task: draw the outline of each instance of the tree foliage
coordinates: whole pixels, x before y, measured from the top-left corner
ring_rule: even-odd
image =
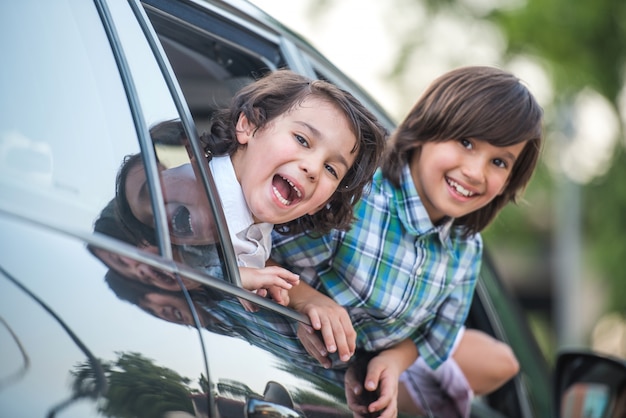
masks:
[[[147,418],[163,416],[167,411],[183,411],[193,414],[193,407],[190,396],[193,391],[189,386],[190,380],[181,376],[171,369],[155,365],[153,361],[137,353],[118,353],[117,360],[110,362],[101,362],[108,382],[108,390],[99,408],[101,413],[106,416],[120,418]],[[74,379],[73,386],[75,390],[91,386],[93,377],[90,364],[86,363],[76,366],[73,373]]]
[[[563,128],[555,120],[556,109],[571,102],[577,94],[590,88],[606,98],[618,114],[620,109],[620,96],[623,92],[626,72],[626,3],[622,0],[533,0],[492,3],[493,9],[486,12],[472,8],[473,2],[465,0],[397,0],[406,6],[411,3],[418,7],[425,6],[430,13],[474,14],[474,18],[489,21],[497,25],[506,39],[504,62],[519,55],[532,56],[540,62],[547,73],[554,89],[554,98],[547,111],[546,130],[548,135]],[[606,281],[609,299],[606,309],[626,312],[626,276],[623,272],[623,258],[626,253],[626,240],[622,237],[626,229],[626,191],[622,184],[626,171],[626,155],[624,151],[623,128],[620,128],[620,137],[611,166],[607,173],[582,186],[582,207],[584,250],[593,270]],[[555,195],[558,185],[544,163],[537,171],[526,193],[526,200],[532,204],[506,208],[487,232],[488,239],[498,245],[514,241],[521,252],[535,253],[537,263],[549,253],[550,236],[554,233],[554,219],[547,223],[543,220],[552,218],[550,197]],[[409,71],[403,64],[412,49],[420,47],[415,41],[418,36],[411,36],[398,47],[400,64],[396,64],[396,70]]]
[[[522,7],[511,10],[496,10],[487,17],[497,23],[506,35],[508,42],[507,54],[531,54],[540,58],[545,64],[551,76],[557,102],[567,102],[578,92],[590,88],[602,94],[619,112],[619,95],[623,89],[626,58],[626,3],[621,0],[599,0],[591,2],[580,0],[527,0]],[[585,247],[591,255],[589,259],[607,281],[609,290],[609,310],[626,311],[626,282],[623,271],[623,257],[626,252],[626,242],[621,233],[626,230],[626,191],[621,184],[626,172],[623,142],[619,141],[609,173],[583,186],[582,196],[583,230],[585,241]]]
[[[496,10],[488,17],[498,24],[507,36],[509,54],[530,53],[544,59],[547,63],[558,95],[569,95],[590,86],[614,103],[623,84],[624,59],[626,51],[626,3],[620,0],[597,0],[592,2],[583,0],[527,0],[521,7],[510,10]]]

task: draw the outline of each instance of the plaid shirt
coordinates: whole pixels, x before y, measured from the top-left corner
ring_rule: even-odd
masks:
[[[433,225],[417,193],[407,164],[403,170],[400,189],[396,188],[377,171],[371,188],[355,207],[355,222],[349,231],[334,231],[316,240],[306,235],[288,236],[273,234],[272,258],[287,268],[299,274],[301,279],[332,298],[347,309],[357,334],[357,347],[372,351],[382,350],[409,337],[414,341],[420,354],[431,368],[435,368],[449,357],[456,334],[466,318],[473,295],[482,257],[482,241],[479,234],[463,239],[460,230],[452,226],[452,219],[438,226]]]

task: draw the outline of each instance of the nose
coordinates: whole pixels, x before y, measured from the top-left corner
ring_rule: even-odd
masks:
[[[310,155],[310,158],[303,160],[301,164],[301,169],[305,174],[310,181],[315,182],[318,180],[320,171],[323,164],[319,160],[319,158],[314,157]]]
[[[135,267],[135,271],[138,277],[138,278],[146,280],[152,277],[152,272],[151,267],[147,265],[142,263],[138,263]]]
[[[468,158],[464,161],[461,171],[465,177],[468,182],[472,184],[480,184],[484,181],[485,175],[484,176],[486,163],[484,162],[482,158],[475,156]]]

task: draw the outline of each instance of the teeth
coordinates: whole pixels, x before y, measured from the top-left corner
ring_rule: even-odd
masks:
[[[274,186],[273,191],[275,195],[281,203],[288,206],[292,203],[292,201],[284,198],[276,188]],[[298,198],[302,198],[302,194],[300,190],[288,179],[281,176],[281,178],[287,182],[292,188],[295,192]]]
[[[288,200],[283,197],[275,187],[273,187],[273,191],[275,195],[282,204],[287,205],[287,206],[291,204],[291,201]]]
[[[470,197],[474,195],[474,193],[464,188],[464,187],[457,183],[449,179],[447,181],[450,186],[454,187],[457,192],[462,195],[466,197]]]
[[[295,186],[290,180],[283,177],[284,180],[294,189],[296,193],[299,198],[302,197],[300,190],[295,187]]]

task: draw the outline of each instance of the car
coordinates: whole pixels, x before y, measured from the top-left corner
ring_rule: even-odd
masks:
[[[200,139],[215,111],[227,106],[235,91],[266,72],[287,68],[310,77],[325,79],[353,93],[391,130],[394,124],[379,104],[308,43],[247,1],[231,0],[73,0],[47,1],[25,0],[0,5],[0,42],[4,57],[1,81],[0,159],[0,414],[9,417],[302,417],[352,417],[343,389],[343,369],[329,370],[305,359],[290,331],[307,317],[242,288],[222,209]],[[473,400],[472,417],[548,417],[575,382],[575,360],[603,361],[602,357],[570,352],[567,365],[557,369],[558,390],[553,390],[549,368],[515,299],[507,293],[487,255],[467,323],[511,345],[519,361],[521,373],[493,394]],[[218,243],[195,245],[178,242],[190,222],[183,211],[172,217],[164,195],[176,191],[161,184],[159,166],[173,167],[188,163],[197,177],[197,196],[217,230]],[[137,225],[125,222],[118,199],[123,176],[138,176],[154,223]],[[368,359],[364,355],[350,365],[360,372]],[[242,300],[256,304],[258,312],[247,311]],[[608,385],[604,400],[615,386]]]

